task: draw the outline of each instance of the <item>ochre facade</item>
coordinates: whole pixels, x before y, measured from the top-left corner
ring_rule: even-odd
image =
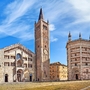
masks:
[[[58,62],[50,64],[50,81],[54,81],[67,80],[67,66],[60,63],[61,62]]]
[[[89,81],[90,77],[90,40],[85,40],[81,38],[81,34],[79,34],[79,39],[75,40],[71,40],[71,35],[70,32],[68,38],[70,39],[68,40],[66,48],[67,48],[67,56],[68,70],[68,80],[84,80],[88,79]]]

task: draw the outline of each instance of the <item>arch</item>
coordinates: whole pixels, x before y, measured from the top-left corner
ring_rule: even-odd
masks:
[[[22,73],[24,71],[22,69],[18,69],[17,73]]]
[[[17,63],[17,67],[22,67],[23,65],[23,60],[18,60]]]
[[[17,78],[18,82],[21,82],[22,80],[23,70],[21,69],[20,68],[17,72]]]
[[[22,58],[20,57],[22,57],[20,53],[17,53],[16,58],[18,60]]]
[[[5,82],[8,82],[8,74],[5,74]]]
[[[72,72],[73,76],[73,79],[78,80],[80,79],[80,72],[78,68],[73,68]]]

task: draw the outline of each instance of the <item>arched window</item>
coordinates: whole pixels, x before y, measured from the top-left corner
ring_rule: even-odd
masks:
[[[21,54],[19,52],[16,57],[17,59],[21,59]]]

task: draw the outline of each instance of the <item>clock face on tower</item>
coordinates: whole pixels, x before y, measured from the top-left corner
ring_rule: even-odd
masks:
[[[44,50],[44,54],[48,54],[47,50],[45,48]]]

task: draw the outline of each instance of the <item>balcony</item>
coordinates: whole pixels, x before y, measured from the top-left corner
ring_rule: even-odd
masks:
[[[3,59],[3,62],[8,62],[6,61],[10,62],[14,62],[16,60],[14,59]]]

